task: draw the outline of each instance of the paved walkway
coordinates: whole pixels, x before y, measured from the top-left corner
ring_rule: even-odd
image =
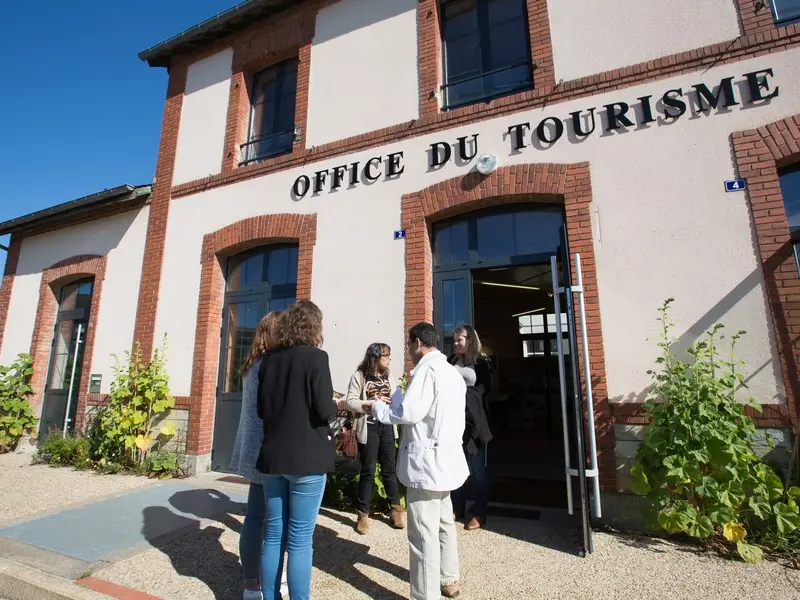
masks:
[[[5,560],[73,580],[81,579],[85,586],[113,597],[125,597],[121,590],[130,589],[145,593],[136,599],[238,600],[241,596],[238,539],[247,488],[214,474],[191,480],[141,483],[125,490],[115,488],[104,498],[92,491],[86,501],[0,527],[0,553]],[[800,598],[800,575],[773,563],[753,566],[723,560],[672,544],[627,536],[595,534],[596,553],[584,559],[577,557],[575,531],[564,527],[564,514],[543,512],[539,521],[492,517],[486,530],[471,532],[459,531],[464,600],[591,598],[683,599],[696,598],[787,600]],[[353,516],[323,508],[316,531],[312,598],[323,600],[401,600],[408,597],[408,554],[405,532],[392,530],[387,523],[376,521],[369,536],[359,536],[352,530]],[[83,485],[85,474],[59,469],[51,493],[57,497],[70,479]],[[17,465],[32,478],[52,475],[54,471]],[[0,485],[0,505],[19,492]],[[0,483],[11,460],[0,456]],[[101,488],[111,480],[95,476],[88,481]]]

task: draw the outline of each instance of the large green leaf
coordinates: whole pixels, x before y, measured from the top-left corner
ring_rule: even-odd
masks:
[[[714,530],[713,524],[711,520],[708,516],[702,515],[695,520],[690,526],[688,532],[693,537],[703,539],[712,535]]]
[[[781,501],[773,506],[773,511],[775,515],[777,526],[781,534],[786,534],[796,530],[800,525],[800,515],[799,515],[796,507],[793,509]]]
[[[748,503],[750,507],[758,518],[762,520],[767,520],[771,515],[772,511],[771,507],[769,503],[754,496],[749,499]]]
[[[756,564],[763,561],[763,551],[758,547],[741,541],[737,543],[737,549],[739,556],[747,563]]]
[[[684,512],[679,510],[675,510],[671,512],[661,512],[658,517],[658,521],[662,528],[669,533],[674,534],[686,532],[691,522],[690,517]]]
[[[646,474],[641,466],[637,464],[632,467],[630,473],[631,478],[630,483],[630,489],[637,495],[643,496],[649,493],[651,489],[651,487]]]

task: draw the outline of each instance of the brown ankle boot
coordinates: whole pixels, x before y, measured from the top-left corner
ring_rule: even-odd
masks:
[[[449,598],[455,598],[459,596],[460,592],[460,586],[457,581],[450,584],[442,585],[441,588],[441,593],[444,597]]]
[[[358,518],[356,526],[356,532],[362,535],[366,535],[370,527],[370,523],[369,514],[358,511]]]
[[[391,526],[395,529],[404,529],[403,514],[403,509],[401,505],[392,505],[391,510],[390,516],[391,522]]]

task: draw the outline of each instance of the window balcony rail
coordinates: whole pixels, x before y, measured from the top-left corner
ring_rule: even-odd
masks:
[[[256,137],[245,143],[240,145],[240,155],[239,166],[262,160],[291,152],[295,140],[296,132],[292,129]]]
[[[445,109],[452,109],[479,101],[487,101],[513,92],[532,87],[532,66],[529,60],[524,60],[483,73],[465,77],[456,78],[441,86],[441,90],[445,93]]]

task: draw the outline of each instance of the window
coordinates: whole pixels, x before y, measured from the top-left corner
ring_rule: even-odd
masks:
[[[790,233],[793,242],[795,259],[797,266],[799,276],[800,274],[800,165],[795,165],[792,167],[779,171],[779,180]]]
[[[450,108],[489,99],[531,87],[533,83],[526,5],[525,0],[445,0],[441,6],[445,81],[444,86],[446,107]]]
[[[536,262],[532,256],[549,261],[549,256],[558,252],[561,243],[560,232],[564,222],[562,208],[541,205],[534,207],[511,206],[478,214],[471,214],[439,223],[434,226],[434,264],[437,269],[448,269],[467,264],[484,267],[494,264],[516,263],[522,257],[526,257],[526,262]]]
[[[293,59],[279,64],[260,72],[254,76],[251,97],[251,110],[248,141],[241,146],[241,165],[292,151],[295,133],[295,106],[297,86],[297,60]]]
[[[536,311],[532,314],[518,316],[519,330],[522,341],[522,358],[556,356],[558,351],[557,344],[557,326],[555,313],[543,314]],[[569,346],[568,321],[566,313],[561,313],[560,318],[563,344],[562,348],[565,355],[569,355]]]
[[[784,22],[800,18],[800,0],[772,0],[773,11],[777,22]]]

